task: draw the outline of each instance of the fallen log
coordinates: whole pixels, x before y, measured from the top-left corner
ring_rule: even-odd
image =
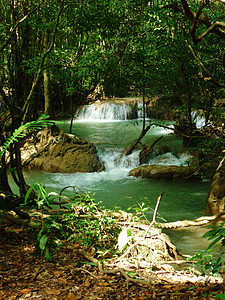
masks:
[[[134,149],[141,140],[150,129],[152,125],[151,123],[149,126],[148,126],[143,130],[142,131],[138,138],[134,141],[131,145],[124,149],[120,156],[121,159],[125,154],[126,156],[131,154],[132,153]]]
[[[225,211],[224,211],[211,216],[203,216],[192,221],[193,220],[185,220],[173,222],[163,223],[155,223],[156,226],[162,229],[172,229],[184,227],[195,226],[208,225],[211,223],[215,223],[220,220],[224,218],[225,218]]]
[[[161,136],[155,140],[151,145],[144,147],[143,151],[142,149],[139,155],[139,160],[140,164],[142,164],[146,158],[147,157],[148,157],[151,152],[152,152],[153,148],[157,142],[161,140],[164,137],[162,136]]]

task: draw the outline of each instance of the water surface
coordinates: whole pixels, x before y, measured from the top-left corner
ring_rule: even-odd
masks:
[[[160,216],[167,221],[174,221],[188,219],[192,220],[205,214],[205,202],[209,183],[196,180],[179,180],[175,181],[167,180],[150,180],[132,177],[128,176],[130,170],[138,166],[139,162],[138,156],[139,152],[138,148],[132,155],[123,158],[119,163],[116,161],[123,149],[136,139],[140,134],[142,127],[142,122],[140,119],[134,120],[129,120],[125,117],[120,116],[123,120],[118,119],[116,109],[118,109],[118,114],[121,114],[119,106],[113,107],[113,113],[109,112],[111,106],[107,106],[107,110],[102,108],[102,113],[92,107],[87,109],[82,116],[82,110],[77,118],[73,122],[72,133],[95,144],[98,150],[99,157],[106,166],[106,171],[97,173],[79,173],[67,174],[49,173],[31,170],[25,172],[25,177],[29,185],[38,181],[44,183],[48,191],[54,191],[59,192],[66,186],[75,186],[80,190],[93,192],[96,201],[101,201],[103,205],[107,208],[113,209],[117,207],[127,210],[132,207],[139,207],[143,202],[145,207],[150,207],[146,213],[146,217],[151,220],[156,201],[159,195],[164,192],[158,211]],[[163,137],[157,145],[165,145],[170,148],[170,152],[159,156],[155,153],[149,160],[148,164],[175,165],[188,165],[190,157],[182,152],[182,139],[172,134],[173,123],[168,121],[148,120],[150,122],[160,126],[153,125],[141,142],[148,145],[154,142],[157,138],[163,135]],[[201,239],[202,234],[205,229],[196,229],[192,231],[187,229],[180,231],[168,231],[171,238],[182,252],[194,253],[206,247],[207,243]],[[65,120],[61,126],[67,133],[69,131],[70,121]],[[69,196],[72,192],[72,189],[67,189],[64,193]],[[102,117],[103,112],[107,118]],[[93,110],[96,116],[93,118]],[[124,106],[122,110],[124,115]],[[165,126],[170,128],[161,127]]]

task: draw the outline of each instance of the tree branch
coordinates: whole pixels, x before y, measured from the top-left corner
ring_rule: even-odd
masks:
[[[44,53],[41,60],[37,73],[32,84],[31,90],[30,91],[27,97],[23,107],[22,110],[22,114],[23,116],[22,125],[25,121],[26,115],[28,111],[30,103],[32,97],[36,86],[42,73],[45,60],[47,56],[51,51],[55,42],[56,35],[58,27],[59,21],[62,11],[64,7],[64,0],[62,0],[61,3],[59,11],[57,16],[55,28],[53,34],[52,41],[49,46],[47,50]]]
[[[185,15],[192,21],[190,22],[194,22],[194,15],[192,11],[190,10],[189,6],[188,1],[184,0],[181,0],[182,6],[183,6]]]
[[[139,239],[133,244],[132,244],[124,254],[116,260],[116,262],[120,261],[123,258],[128,254],[129,254],[130,250],[137,245],[146,238],[147,235],[150,229],[153,225],[155,222],[156,224],[156,216],[160,202],[162,197],[164,193],[163,191],[159,197],[158,197],[156,205],[154,210],[153,217],[152,221],[146,230],[144,236]]]
[[[213,75],[208,70],[197,56],[194,51],[193,49],[187,40],[186,41],[187,45],[189,48],[193,56],[198,63],[202,68],[207,75],[209,76],[208,78],[204,78],[205,81],[210,81],[215,85],[218,87],[223,88],[225,88],[225,84],[222,84],[214,79],[213,80]]]
[[[225,28],[225,22],[216,22],[208,28],[204,33],[197,38],[193,35],[192,34],[192,39],[195,44],[198,44],[200,42],[207,36],[211,33],[216,33],[216,29],[220,27]],[[224,37],[225,39],[225,34]]]
[[[164,8],[168,8],[172,9],[176,12],[179,12],[188,18],[191,22],[191,36],[194,43],[196,44],[203,40],[208,34],[213,33],[225,39],[225,30],[220,29],[225,27],[225,23],[223,22],[216,22],[213,24],[209,19],[207,15],[202,15],[202,12],[205,7],[209,4],[209,0],[203,0],[196,14],[195,12],[194,12],[190,10],[189,4],[187,0],[180,0],[180,1],[182,5],[183,9],[179,7],[177,3],[174,3],[170,5],[162,6]],[[195,33],[196,35],[197,24],[198,23],[207,27],[207,29],[200,37],[196,38]],[[225,0],[217,0],[220,2],[224,4],[225,4]]]
[[[194,18],[193,26],[191,32],[192,38],[195,44],[196,42],[196,40],[195,36],[197,28],[197,24],[200,16],[202,12],[206,5],[207,5],[208,1],[203,1],[198,10]]]
[[[43,0],[35,9],[31,11],[21,19],[18,21],[14,27],[10,29],[10,34],[8,38],[2,46],[1,45],[0,52],[2,52],[5,48],[10,42],[12,37],[16,30],[19,26],[22,23],[31,15],[40,8],[40,7],[44,2],[46,0]]]

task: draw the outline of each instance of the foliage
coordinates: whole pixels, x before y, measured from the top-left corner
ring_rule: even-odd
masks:
[[[34,232],[38,231],[36,238],[38,240],[34,244],[35,246],[34,255],[38,257],[44,256],[46,261],[51,261],[53,252],[58,249],[61,244],[56,242],[59,241],[59,237],[64,235],[62,224],[61,224],[59,219],[59,215],[43,218],[43,215],[41,215],[41,223]],[[41,211],[45,208],[50,208],[50,204],[53,199],[49,199],[51,195],[58,196],[57,194],[53,193],[48,194],[46,190],[43,185],[39,183],[35,183],[30,187],[25,196],[24,206],[27,206],[29,202],[35,202]],[[34,199],[30,200],[31,193],[35,195]],[[34,217],[34,215],[31,216]]]
[[[209,125],[201,130],[201,135],[196,140],[194,144],[189,147],[189,151],[193,153],[195,155],[197,154],[200,161],[200,162],[209,161],[213,159],[214,158],[218,158],[221,154],[221,150],[225,148],[224,131],[223,117],[219,117],[217,122],[212,123],[214,124]]]
[[[50,203],[49,194],[47,194],[46,190],[42,184],[38,183],[34,183],[34,184],[30,186],[25,196],[24,203],[26,206],[28,203],[28,201],[32,201],[29,198],[33,190],[37,198],[34,199],[39,209],[44,207],[45,206],[49,207]]]
[[[112,217],[105,216],[101,208],[98,206],[100,203],[97,204],[89,193],[81,193],[72,199],[71,204],[71,211],[63,215],[62,220],[63,225],[69,233],[67,237],[67,242],[76,242],[80,244],[88,247],[92,247],[96,249],[101,252],[112,249],[116,243],[116,237],[118,234],[118,229],[114,224]]]
[[[49,116],[41,115],[37,120],[29,122],[21,126],[13,132],[13,133],[5,143],[4,143],[0,152],[0,160],[4,153],[9,147],[12,143],[17,142],[21,139],[23,138],[30,133],[33,132],[40,130],[47,126],[51,126],[56,123],[54,121],[48,120]]]
[[[44,218],[41,214],[41,223],[35,231],[36,232],[36,238],[34,256],[44,256],[47,261],[52,260],[53,253],[60,248],[60,245],[64,242],[73,244],[74,242],[87,247],[95,248],[99,255],[100,256],[104,256],[115,247],[119,230],[114,224],[113,219],[110,217],[105,216],[101,209],[95,202],[92,196],[88,193],[75,194],[74,198],[68,199],[67,197],[52,193],[48,194],[44,187],[40,183],[36,183],[30,187],[25,198],[25,206],[29,204],[28,200],[33,190],[36,196],[34,199],[39,209],[43,210],[52,207],[52,204],[56,205],[61,203],[53,200],[61,198],[66,202],[66,207],[65,212],[50,216]]]
[[[208,240],[213,240],[210,244],[207,249],[198,254],[194,255],[191,259],[192,260],[197,260],[196,266],[197,265],[201,266],[201,271],[204,276],[207,272],[213,273],[211,274],[219,273],[222,267],[224,268],[223,273],[225,270],[224,265],[225,261],[225,257],[223,255],[225,252],[224,250],[221,255],[218,257],[216,257],[215,250],[215,245],[220,242],[221,242],[221,251],[225,245],[225,227],[224,229],[225,222],[223,222],[218,225],[211,225],[207,227],[211,229],[203,235],[203,238],[208,238]]]
[[[211,225],[207,227],[211,229],[203,235],[203,238],[207,237],[209,241],[210,240],[214,240],[213,243],[212,241],[208,247],[208,249],[213,247],[216,243],[221,242],[221,247],[225,247],[225,222],[223,222],[218,225]]]
[[[137,202],[136,205],[135,205],[128,207],[129,212],[130,211],[133,211],[133,215],[139,219],[139,220],[142,219],[147,220],[146,213],[148,211],[151,209],[149,204],[146,204],[146,202],[142,202],[142,203]],[[146,199],[148,203],[148,201],[146,198],[145,201]]]
[[[132,211],[132,215],[138,220],[143,220],[148,221],[149,219],[150,218],[146,215],[150,212],[154,212],[154,210],[151,206],[150,203],[152,202],[146,197],[144,197],[143,202],[136,202],[136,204],[127,208],[129,209],[127,210]],[[157,217],[162,220],[165,221],[167,221],[160,215],[157,211]]]
[[[98,85],[102,85],[107,96],[126,96],[132,94],[141,94],[145,88],[146,96],[159,95],[175,97],[179,99],[180,111],[191,122],[191,111],[200,108],[205,112],[211,113],[211,105],[207,105],[210,91],[217,93],[217,89],[213,88],[210,79],[195,59],[189,45],[190,43],[194,52],[208,70],[211,70],[216,79],[223,79],[223,56],[224,42],[221,37],[211,34],[207,35],[203,42],[195,45],[190,40],[190,33],[195,34],[195,30],[189,29],[196,22],[189,22],[188,18],[181,18],[182,4],[178,1],[179,10],[172,10],[173,4],[167,5],[162,1],[117,1],[113,0],[83,1],[74,2],[70,1],[50,0],[47,4],[44,0],[41,4],[36,0],[28,3],[21,1],[16,5],[7,0],[2,3],[1,18],[0,50],[3,55],[0,61],[1,70],[0,79],[0,92],[7,94],[3,98],[6,106],[10,108],[13,118],[15,113],[13,106],[26,107],[24,101],[31,90],[36,76],[44,72],[48,73],[50,99],[54,99],[53,111],[70,112],[71,104],[79,105]],[[38,84],[38,93],[31,99],[30,112],[34,118],[36,112],[43,109],[43,88],[46,83],[41,75]],[[199,14],[207,13],[212,22],[223,19],[223,4],[213,3],[204,6],[203,10],[199,10]],[[197,13],[199,4],[195,1],[189,1],[190,9]],[[46,46],[50,45],[54,40],[54,51],[48,52],[48,57],[42,61],[46,53]],[[204,27],[199,23],[198,34],[204,32]],[[58,13],[62,8],[62,13],[57,21]]]
[[[36,238],[37,240],[34,244],[35,248],[34,253],[33,251],[34,256],[41,257],[39,256],[44,256],[46,261],[50,261],[52,260],[52,256],[55,250],[58,250],[61,244],[60,245],[59,234],[62,236],[64,235],[63,229],[59,219],[58,220],[58,216],[52,216],[44,219],[42,226],[38,233]]]
[[[215,251],[212,249],[206,249],[208,250],[204,250],[197,254],[192,257],[191,260],[196,260],[195,265],[201,267],[201,272],[203,276],[204,276],[209,273],[210,274],[218,274],[221,269],[222,264],[225,262],[224,258],[222,257],[215,258]]]

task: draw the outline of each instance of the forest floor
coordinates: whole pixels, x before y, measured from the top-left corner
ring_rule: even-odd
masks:
[[[36,258],[32,255],[34,248],[34,238],[30,231],[15,225],[6,225],[0,227],[0,299],[63,299],[67,300],[84,299],[94,300],[101,299],[137,299],[141,300],[148,299],[224,299],[225,292],[220,278],[196,276],[187,271],[181,270],[176,270],[168,265],[151,271],[143,269],[139,270],[140,277],[153,283],[147,286],[141,283],[128,281],[120,272],[114,273],[102,273],[97,265],[65,246],[55,253],[52,262],[45,262],[44,258]],[[87,253],[88,249],[81,248],[77,249]]]

